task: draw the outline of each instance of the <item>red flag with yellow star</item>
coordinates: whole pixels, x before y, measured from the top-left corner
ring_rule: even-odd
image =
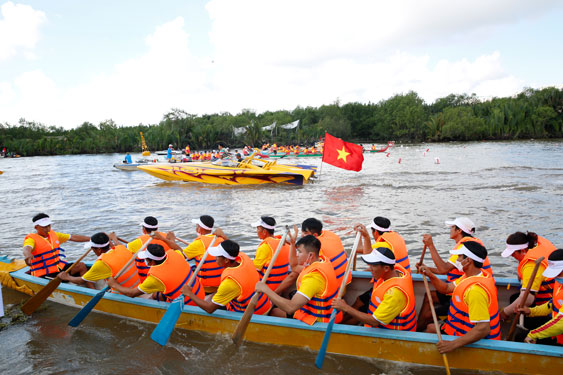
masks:
[[[363,155],[363,147],[353,143],[346,142],[327,133],[325,133],[325,137],[322,161],[337,167],[349,170],[357,171],[361,171],[364,158]]]

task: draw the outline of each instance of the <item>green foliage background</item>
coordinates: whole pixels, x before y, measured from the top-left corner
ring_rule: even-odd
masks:
[[[128,126],[117,125],[112,119],[96,125],[86,122],[76,128],[68,130],[55,126],[47,126],[21,119],[17,125],[0,124],[0,146],[24,156],[43,155],[124,152],[141,152],[139,131],[143,132],[150,151],[165,150],[170,143],[179,149],[189,144],[192,150],[210,149],[217,148],[218,144],[239,147],[244,145],[259,146],[265,143],[292,144],[311,144],[327,131],[333,135],[349,141],[362,142],[385,142],[389,140],[406,142],[495,140],[563,137],[563,90],[551,87],[539,90],[527,89],[516,96],[481,101],[474,95],[449,95],[428,105],[414,92],[397,95],[376,104],[350,103],[342,105],[338,102],[317,108],[309,107],[298,107],[291,111],[266,112],[258,114],[250,110],[244,110],[238,114],[223,113],[196,116],[175,108],[165,115],[159,124]],[[266,132],[261,129],[275,121],[279,125],[288,123],[300,119],[300,126],[294,130],[286,130],[279,128]],[[233,128],[246,128],[246,133],[235,137]]]

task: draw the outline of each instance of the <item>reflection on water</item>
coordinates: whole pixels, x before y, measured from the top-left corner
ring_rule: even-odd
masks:
[[[0,159],[0,204],[4,214],[1,220],[0,253],[19,257],[24,236],[32,230],[31,216],[39,212],[47,212],[55,222],[53,229],[62,232],[90,235],[98,231],[115,230],[120,237],[131,240],[140,234],[140,223],[146,215],[157,216],[162,231],[173,230],[184,239],[194,239],[196,230],[190,220],[204,213],[214,216],[218,225],[244,248],[253,249],[260,242],[250,224],[262,215],[273,215],[280,224],[300,223],[307,217],[317,217],[331,230],[342,236],[344,244],[349,251],[354,239],[351,229],[356,222],[367,223],[375,216],[385,216],[392,220],[392,228],[404,236],[413,263],[421,254],[421,233],[431,233],[438,249],[444,257],[452,246],[444,221],[460,216],[469,216],[477,226],[477,235],[486,244],[496,275],[515,276],[515,260],[500,258],[507,235],[518,230],[531,230],[549,239],[557,246],[563,248],[563,226],[560,216],[563,209],[563,142],[530,142],[482,142],[467,144],[414,145],[393,147],[388,158],[385,154],[365,154],[364,170],[359,173],[341,170],[324,164],[321,179],[305,186],[214,186],[192,183],[164,182],[141,172],[126,172],[113,169],[112,164],[122,159],[122,155],[91,155]],[[50,304],[25,324],[14,326],[1,332],[0,373],[129,373],[142,371],[149,374],[196,373],[260,373],[267,369],[279,373],[319,373],[313,366],[315,354],[306,350],[250,344],[228,358],[228,339],[190,332],[174,333],[169,347],[161,348],[148,339],[153,326],[92,314],[87,324],[77,330],[69,330],[65,325],[77,311]],[[441,372],[432,369],[332,356],[328,356],[324,373],[347,373],[351,369],[359,374],[428,374]],[[83,252],[81,244],[66,243],[67,256],[73,260]],[[312,158],[299,163],[317,165],[321,160]]]

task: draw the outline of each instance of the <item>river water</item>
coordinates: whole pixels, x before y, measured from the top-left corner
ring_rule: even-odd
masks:
[[[357,222],[368,224],[374,216],[388,216],[394,229],[404,237],[413,263],[421,255],[421,234],[430,232],[443,258],[452,244],[444,221],[460,216],[470,217],[477,226],[476,235],[485,242],[496,275],[514,278],[516,261],[499,257],[506,238],[513,231],[533,231],[549,239],[558,247],[563,247],[563,140],[550,141],[498,142],[398,145],[381,154],[366,154],[363,169],[359,174],[323,164],[319,181],[303,186],[219,186],[161,181],[140,171],[126,172],[111,167],[124,156],[113,154],[0,159],[0,205],[2,209],[0,243],[0,254],[20,258],[23,237],[33,229],[31,219],[38,212],[47,212],[54,222],[53,229],[60,232],[89,235],[99,231],[115,231],[120,237],[131,240],[140,234],[140,223],[147,214],[157,217],[162,231],[174,230],[177,235],[190,241],[196,236],[190,220],[204,214],[212,215],[228,235],[246,249],[255,248],[259,241],[250,224],[262,215],[273,215],[280,224],[300,223],[307,217],[317,217],[329,229],[340,235],[346,248],[351,249],[354,238],[351,228]],[[168,346],[162,349],[148,338],[155,326],[94,314],[75,331],[65,325],[77,311],[46,302],[42,309],[25,322],[12,325],[0,331],[0,373],[65,374],[69,373],[118,374],[142,372],[148,374],[204,373],[229,374],[259,374],[267,371],[282,374],[336,374],[353,372],[357,374],[434,374],[443,370],[373,360],[328,356],[323,372],[314,368],[315,353],[305,350],[247,343],[239,352],[233,352],[226,337],[182,331],[174,333]],[[83,252],[82,244],[66,243],[68,259],[75,259]],[[5,307],[24,298],[21,294],[4,290]],[[320,158],[298,159],[301,164],[320,165]]]

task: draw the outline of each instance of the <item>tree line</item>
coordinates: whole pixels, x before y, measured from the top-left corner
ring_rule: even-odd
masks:
[[[342,105],[338,102],[318,107],[298,107],[291,111],[266,112],[258,114],[251,110],[243,110],[240,114],[220,113],[195,116],[179,109],[173,109],[157,124],[129,126],[118,125],[112,120],[103,121],[97,125],[87,122],[70,130],[20,119],[18,124],[0,124],[0,146],[23,156],[122,152],[141,152],[141,143],[139,132],[143,133],[150,151],[166,149],[170,143],[180,149],[189,144],[192,150],[213,149],[219,146],[240,147],[244,145],[257,146],[267,143],[308,145],[314,143],[326,132],[349,141],[362,142],[385,142],[391,140],[399,142],[424,142],[559,138],[563,137],[563,89],[551,87],[539,90],[527,89],[513,97],[480,100],[474,95],[449,95],[428,104],[414,92],[397,95],[377,103],[350,103]],[[289,123],[300,119],[299,128],[288,130],[278,128],[265,131],[261,128],[275,122],[279,125]],[[244,134],[235,135],[234,128],[244,128]]]

